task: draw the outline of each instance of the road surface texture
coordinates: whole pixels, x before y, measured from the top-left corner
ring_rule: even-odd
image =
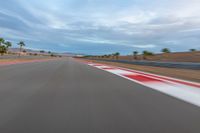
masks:
[[[71,59],[61,59],[63,60],[32,63],[3,66],[0,67],[0,133],[200,133],[200,108],[172,97],[130,81],[104,71],[95,68]]]

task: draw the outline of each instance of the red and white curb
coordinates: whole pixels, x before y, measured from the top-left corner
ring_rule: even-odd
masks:
[[[133,81],[137,83],[153,89],[169,95],[175,97],[184,101],[195,105],[200,107],[200,83],[198,83],[182,80],[177,79],[164,76],[157,75],[140,71],[132,70],[124,68],[107,65],[88,62],[86,63],[89,65],[97,68],[111,73],[127,79]]]

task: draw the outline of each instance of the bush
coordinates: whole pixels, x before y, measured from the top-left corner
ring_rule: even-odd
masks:
[[[143,55],[150,56],[154,55],[154,53],[152,52],[147,51],[143,51]]]
[[[195,52],[197,50],[195,49],[190,49],[191,52]]]
[[[7,52],[7,50],[6,46],[2,45],[1,47],[0,45],[0,54],[2,55]]]
[[[170,53],[170,50],[167,48],[163,48],[161,51],[164,53]]]

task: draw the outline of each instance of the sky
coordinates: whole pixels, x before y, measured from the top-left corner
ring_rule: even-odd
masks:
[[[65,52],[89,54],[107,54],[115,52],[119,52],[122,54],[130,54],[134,51],[139,51],[140,52],[146,50],[159,53],[162,48],[170,48],[173,52],[186,51],[192,48],[200,50],[200,0],[3,0],[0,5],[0,37],[13,42],[14,47],[17,47],[16,43],[22,40],[26,43],[28,48],[45,50],[59,52]]]

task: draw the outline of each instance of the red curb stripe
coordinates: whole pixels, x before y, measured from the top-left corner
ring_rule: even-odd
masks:
[[[149,77],[148,77],[141,75],[122,75],[131,79],[132,79],[142,82],[163,82],[163,81]]]
[[[161,80],[163,79],[164,80],[171,81],[172,82],[181,84],[194,87],[200,88],[200,85],[198,84],[193,83],[185,81],[184,81],[177,79],[173,79],[169,77],[170,78],[161,76],[153,74],[148,73],[150,74],[147,73],[134,70],[132,70],[128,69],[115,66],[112,66],[108,65],[108,67],[112,67],[116,69],[118,69],[125,70],[129,72],[133,72],[139,74],[152,77],[153,78],[154,77],[155,78],[162,79],[159,81],[165,82]],[[106,65],[101,65],[104,66]],[[100,65],[99,63],[98,65]]]
[[[165,77],[158,76],[151,74],[149,74],[145,73],[132,70],[130,70],[125,68],[121,68],[119,69],[126,70],[127,71],[136,73],[144,75],[153,77],[165,80],[171,81],[177,83],[186,85],[195,87],[200,88],[200,85],[191,83],[189,82],[182,81],[178,80]]]
[[[200,107],[200,90],[196,88],[191,88],[194,86],[191,86],[193,85],[197,85],[198,86],[200,84],[193,82],[195,83],[184,81],[185,80],[182,81],[178,79],[177,80],[169,77],[163,77],[158,75],[158,76],[153,74],[137,71],[127,69],[118,67],[114,67],[109,65],[98,65],[96,68],[109,72],[130,80],[139,84],[146,86],[150,88],[179,99],[195,105]],[[193,84],[191,85],[184,86],[183,87],[184,84],[182,83]],[[95,64],[91,64],[91,66],[95,67]],[[109,68],[112,70],[107,69],[103,69],[105,68]]]

